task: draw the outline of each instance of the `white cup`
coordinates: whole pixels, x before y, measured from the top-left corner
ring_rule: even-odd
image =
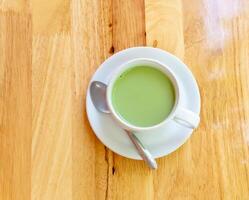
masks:
[[[195,113],[187,109],[180,106],[179,103],[182,96],[179,87],[179,82],[173,72],[165,65],[158,61],[153,59],[142,58],[138,58],[129,61],[120,66],[112,75],[109,83],[107,87],[107,93],[106,97],[108,106],[112,116],[124,129],[137,132],[146,131],[150,131],[165,125],[167,123],[172,120],[186,127],[193,129],[198,126],[200,120],[199,116]],[[136,66],[148,66],[153,67],[157,69],[166,74],[171,81],[174,87],[175,93],[175,103],[173,108],[171,112],[163,121],[158,124],[151,126],[147,127],[143,127],[135,126],[124,120],[115,110],[112,103],[112,91],[114,83],[121,74],[128,69],[135,67]]]

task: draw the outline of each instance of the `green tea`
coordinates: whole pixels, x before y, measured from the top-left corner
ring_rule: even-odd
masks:
[[[136,66],[124,72],[118,77],[114,83],[112,93],[112,103],[114,108],[116,112],[119,116],[130,124],[141,127],[147,127],[152,126],[158,124],[168,117],[174,106],[175,100],[175,96],[174,87],[171,81],[164,73],[157,69],[152,67],[146,66]]]

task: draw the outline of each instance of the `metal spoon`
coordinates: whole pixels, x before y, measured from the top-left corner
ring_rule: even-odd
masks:
[[[90,95],[93,103],[97,110],[103,113],[105,113],[109,114],[111,112],[110,111],[107,105],[106,98],[106,93],[107,85],[101,82],[97,81],[93,81],[90,86]],[[157,169],[157,164],[155,160],[152,156],[150,152],[145,148],[137,137],[131,132],[127,130],[125,130],[125,131],[137,150],[137,151],[142,158],[147,164],[150,168],[155,169]]]

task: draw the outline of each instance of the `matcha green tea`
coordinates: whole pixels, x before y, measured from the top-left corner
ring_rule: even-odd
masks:
[[[170,113],[174,105],[175,100],[175,96],[174,89],[173,85],[169,78],[162,72],[157,69],[147,66],[136,66],[122,73],[117,79],[114,83],[112,94],[112,103],[115,110],[118,115],[123,119],[129,123],[136,126],[143,127],[147,127],[155,125],[163,121]]]

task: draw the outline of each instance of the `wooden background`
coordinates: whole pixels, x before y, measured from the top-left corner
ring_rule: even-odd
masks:
[[[249,24],[249,2],[245,0],[96,0],[0,0],[0,199],[33,200],[93,200],[121,200],[210,199],[249,200]],[[156,172],[149,170],[142,161],[133,161],[115,154],[103,146],[91,130],[85,112],[85,96],[88,82],[100,63],[119,50],[138,45],[144,45],[162,48],[178,56],[188,65],[194,74],[200,87],[202,101],[201,124],[187,143],[169,156],[158,159],[159,168]]]

